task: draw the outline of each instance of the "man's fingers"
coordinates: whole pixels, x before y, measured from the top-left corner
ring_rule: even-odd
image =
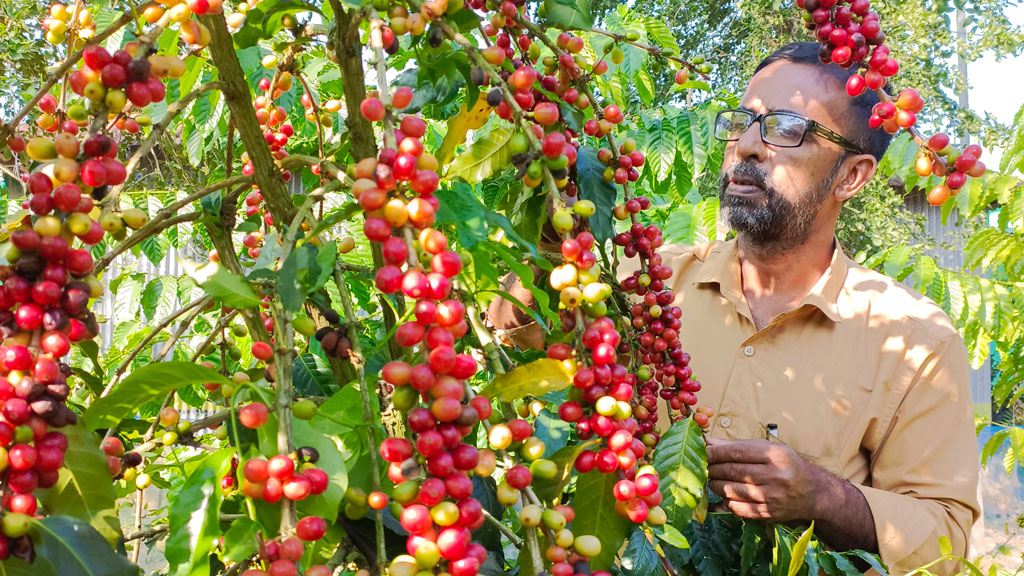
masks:
[[[708,479],[715,480],[747,483],[750,484],[759,484],[765,470],[765,466],[758,464],[750,464],[731,462],[713,464],[708,467]]]
[[[770,520],[772,517],[768,510],[767,505],[763,503],[757,503],[728,500],[727,505],[728,509],[734,514],[739,517],[749,519],[755,519]]]
[[[717,480],[713,480],[709,482],[709,488],[715,493],[730,501],[740,501],[750,503],[764,503],[766,500],[763,490],[758,486],[750,484]]]
[[[772,444],[764,440],[713,440],[707,445],[708,463],[712,464],[726,462],[736,462],[757,464],[770,462],[766,452]]]

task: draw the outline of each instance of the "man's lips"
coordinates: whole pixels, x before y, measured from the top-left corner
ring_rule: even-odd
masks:
[[[765,194],[765,190],[761,187],[753,183],[752,180],[744,178],[736,178],[731,179],[726,189],[726,193],[732,196],[749,197]]]

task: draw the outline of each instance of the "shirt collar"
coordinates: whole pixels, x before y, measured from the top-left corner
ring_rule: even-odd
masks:
[[[720,293],[737,306],[745,302],[742,290],[740,265],[738,255],[737,242],[735,238],[711,248],[691,283],[696,284],[701,283],[718,284]],[[844,319],[839,302],[849,269],[849,261],[838,239],[835,238],[833,255],[828,268],[797,308],[807,305],[816,307],[835,323],[839,323]]]

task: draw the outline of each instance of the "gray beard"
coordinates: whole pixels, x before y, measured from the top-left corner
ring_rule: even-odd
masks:
[[[720,209],[730,228],[743,238],[747,246],[756,253],[763,255],[776,255],[789,252],[804,244],[809,236],[815,219],[831,194],[834,182],[841,164],[845,158],[845,154],[838,159],[827,177],[811,192],[803,195],[795,202],[788,201],[772,187],[765,185],[766,180],[762,171],[751,164],[737,163],[730,168],[755,179],[765,192],[765,201],[756,202],[743,198],[726,195],[725,191],[729,183],[729,170],[723,170],[719,178],[719,191]]]

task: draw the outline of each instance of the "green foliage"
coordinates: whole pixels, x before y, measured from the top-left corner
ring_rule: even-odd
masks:
[[[233,453],[232,449],[223,449],[211,454],[196,464],[185,479],[181,489],[169,495],[169,533],[165,555],[170,565],[169,574],[180,576],[200,576],[209,574],[209,555],[221,533],[219,516],[223,497],[220,487],[220,478],[228,472]]]
[[[227,306],[240,309],[251,308],[259,305],[259,299],[251,287],[240,277],[229,272],[220,264],[213,262],[201,266],[197,266],[186,261],[182,261],[182,265],[190,277],[211,297],[222,302]]]
[[[139,569],[125,557],[113,551],[100,533],[87,523],[77,519],[61,516],[52,516],[33,521],[30,534],[35,544],[37,557],[31,565],[19,559],[6,559],[0,569],[3,574],[13,576],[132,576],[139,574]]]
[[[66,467],[61,469],[58,481],[53,487],[42,491],[38,495],[43,507],[55,515],[64,516],[85,522],[98,532],[113,548],[120,538],[120,526],[115,507],[115,495],[110,480],[109,466],[103,454],[97,450],[99,441],[95,434],[80,425],[64,428],[63,432],[68,439],[68,449],[65,455]]]
[[[573,525],[574,535],[594,535],[601,541],[601,550],[599,555],[591,558],[591,565],[594,570],[606,570],[611,567],[622,543],[629,533],[631,522],[617,513],[615,509],[615,500],[611,492],[619,477],[613,474],[603,474],[595,469],[578,477],[576,483],[576,495],[572,502],[576,515]]]
[[[678,529],[687,525],[704,494],[704,488],[707,478],[707,454],[703,434],[700,428],[690,417],[674,423],[668,431],[663,435],[653,462],[660,479],[660,490],[663,496],[662,506],[668,516],[669,524]]]

